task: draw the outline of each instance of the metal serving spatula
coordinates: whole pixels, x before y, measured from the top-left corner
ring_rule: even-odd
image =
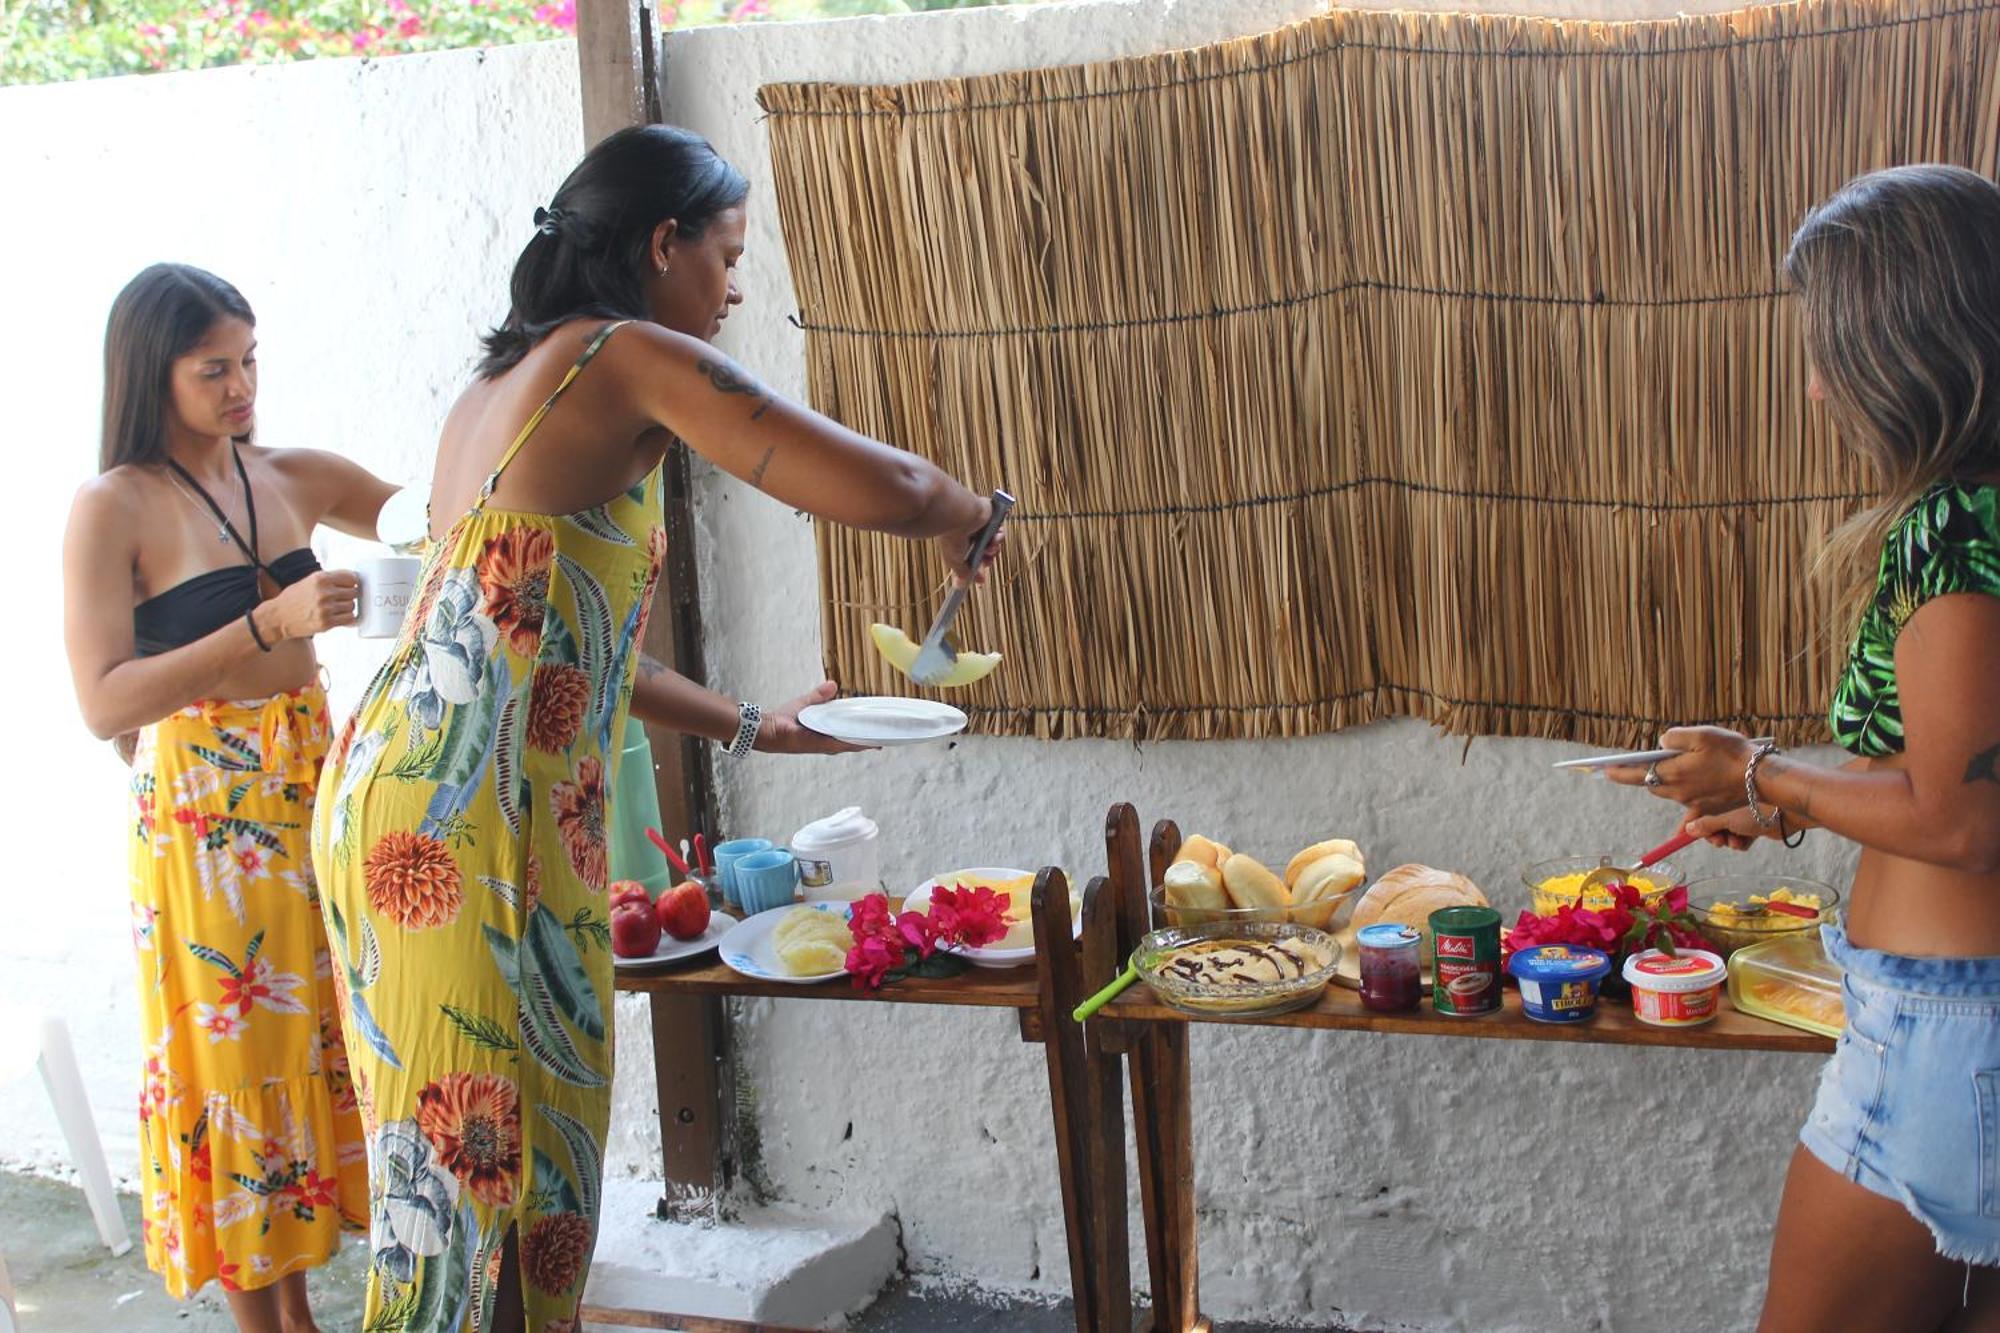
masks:
[[[948,675],[957,663],[959,653],[946,635],[974,582],[970,580],[953,588],[922,641],[919,653],[910,670],[910,677],[920,685],[933,685]],[[987,549],[1014,506],[1014,497],[996,489],[991,496],[992,511],[988,521],[975,540],[968,556],[968,565],[975,575],[981,568]]]

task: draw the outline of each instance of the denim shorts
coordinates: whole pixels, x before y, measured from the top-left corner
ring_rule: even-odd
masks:
[[[2000,957],[1912,958],[1852,946],[1836,924],[1822,932],[1829,957],[1845,969],[1846,1028],[1820,1079],[1817,1097],[1799,1140],[1815,1157],[1853,1182],[1900,1202],[1931,1231],[1941,1257],[1979,1265],[2000,1265]]]

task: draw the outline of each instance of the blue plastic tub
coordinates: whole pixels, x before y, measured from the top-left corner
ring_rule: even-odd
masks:
[[[1513,954],[1508,968],[1519,984],[1524,1014],[1534,1020],[1552,1023],[1582,1022],[1594,1015],[1600,982],[1611,971],[1611,960],[1604,951],[1588,947],[1544,944]]]

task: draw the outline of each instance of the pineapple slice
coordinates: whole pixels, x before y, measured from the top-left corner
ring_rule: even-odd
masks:
[[[812,976],[843,970],[846,954],[842,949],[824,939],[813,938],[779,945],[776,951],[782,964],[793,976]]]
[[[886,624],[876,623],[870,629],[871,638],[877,650],[897,671],[908,676],[919,654],[921,646],[900,629]],[[955,688],[970,685],[990,675],[1000,664],[1001,654],[961,651],[954,667],[945,677],[935,683],[935,688]]]

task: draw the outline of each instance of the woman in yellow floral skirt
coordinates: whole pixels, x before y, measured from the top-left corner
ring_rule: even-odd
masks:
[[[928,464],[772,395],[708,344],[739,297],[732,272],[744,246],[746,182],[700,138],[651,125],[615,134],[591,151],[544,210],[513,274],[511,311],[444,427],[432,492],[434,542],[399,643],[331,757],[313,845],[345,998],[350,1055],[369,1133],[373,1263],[367,1312],[371,1327],[414,1333],[571,1328],[595,1243],[611,1077],[611,961],[605,936],[610,767],[627,713],[723,744],[730,753],[843,749],[797,725],[797,708],[832,695],[830,683],[768,715],[643,660],[639,647],[665,549],[659,465],[674,436],[784,504],[852,525],[937,541],[958,573],[991,505]]]
[[[132,756],[131,901],[144,1045],[140,1136],[143,1228],[147,1260],[179,1298],[217,1279],[243,1333],[310,1333],[305,1271],[332,1256],[341,1230],[366,1221],[365,1148],[346,1064],[324,930],[307,849],[314,790],[330,732],[311,635],[354,620],[357,582],[351,573],[321,571],[306,542],[320,522],[369,537],[390,487],[345,460],[312,450],[266,450],[251,445],[256,387],[254,316],[238,292],[218,277],[182,265],[156,265],[137,276],[115,301],[108,328],[101,475],[78,491],[64,543],[65,639],[84,720],[99,737],[117,737]]]

